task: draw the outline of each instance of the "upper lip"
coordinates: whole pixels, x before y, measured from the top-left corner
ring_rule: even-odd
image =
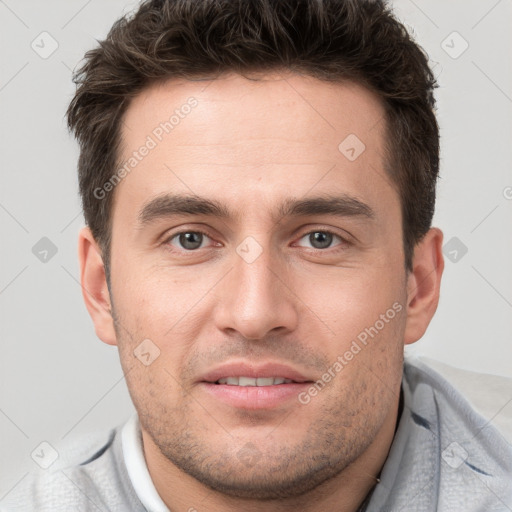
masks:
[[[255,378],[276,377],[280,377],[298,382],[310,382],[311,380],[293,368],[285,364],[276,363],[256,364],[242,362],[240,363],[231,363],[225,364],[210,371],[203,375],[199,380],[213,383],[223,378],[230,377],[237,377],[242,376]]]

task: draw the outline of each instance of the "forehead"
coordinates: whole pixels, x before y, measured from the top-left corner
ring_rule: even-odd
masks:
[[[385,117],[382,103],[372,92],[352,82],[331,83],[292,73],[260,75],[255,81],[232,73],[213,80],[168,80],[151,85],[134,98],[126,111],[121,127],[121,147],[118,164],[125,167],[127,176],[117,187],[116,194],[126,195],[132,203],[142,204],[148,199],[172,191],[229,198],[243,210],[248,192],[260,204],[272,200],[268,192],[282,197],[304,195],[309,191],[326,193],[335,186],[341,193],[375,195],[375,188],[392,188],[384,170]]]
[[[381,101],[376,95],[360,85],[350,81],[338,82],[325,82],[307,75],[300,75],[289,72],[275,72],[246,78],[235,73],[227,73],[215,79],[199,79],[195,80],[173,79],[160,81],[142,90],[131,102],[123,119],[121,137],[128,147],[138,127],[149,133],[158,128],[153,122],[165,124],[175,112],[178,118],[171,121],[173,138],[178,142],[184,130],[178,128],[188,116],[188,106],[194,97],[198,105],[192,109],[195,114],[187,124],[194,123],[197,139],[216,143],[230,138],[234,133],[241,136],[251,134],[258,136],[264,134],[271,137],[288,135],[279,131],[282,126],[289,126],[289,117],[292,116],[296,129],[294,138],[289,137],[289,142],[303,142],[299,135],[309,131],[311,135],[320,131],[330,131],[336,140],[348,129],[355,130],[362,139],[385,119]],[[232,120],[245,118],[247,122],[214,125],[209,122],[220,118]]]

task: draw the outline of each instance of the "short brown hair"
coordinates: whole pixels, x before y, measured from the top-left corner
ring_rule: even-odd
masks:
[[[394,17],[386,3],[380,0],[148,0],[141,3],[137,11],[116,21],[106,38],[85,54],[85,61],[72,77],[78,88],[67,110],[68,125],[79,141],[80,153],[78,166],[80,191],[85,219],[101,248],[108,279],[113,192],[99,200],[94,192],[108,181],[119,164],[120,130],[121,121],[131,99],[154,81],[175,78],[195,79],[218,76],[227,72],[245,73],[289,70],[327,81],[351,80],[370,89],[382,100],[386,114],[386,169],[400,196],[406,269],[411,270],[414,246],[430,228],[434,210],[439,161],[439,130],[435,115],[434,89],[437,85],[425,53],[412,39],[403,25]]]

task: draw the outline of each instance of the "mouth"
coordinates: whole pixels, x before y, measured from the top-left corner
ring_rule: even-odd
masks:
[[[235,408],[248,410],[275,409],[290,403],[294,400],[299,403],[297,399],[299,393],[315,381],[299,371],[285,364],[277,364],[269,363],[257,366],[246,362],[226,364],[209,372],[199,380],[200,388],[216,400]]]
[[[224,384],[234,386],[249,387],[247,386],[258,387],[263,387],[277,385],[288,384],[296,382],[294,380],[282,377],[258,377],[258,378],[243,376],[236,377],[235,375],[231,377],[225,377],[220,379],[215,382],[215,384]]]
[[[313,382],[313,380],[296,369],[286,364],[280,363],[268,363],[256,365],[255,363],[245,362],[231,362],[214,369],[202,376],[199,380],[203,382],[209,383],[239,386],[256,386],[260,387],[296,383]]]

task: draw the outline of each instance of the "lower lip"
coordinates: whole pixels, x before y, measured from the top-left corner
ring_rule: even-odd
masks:
[[[295,399],[298,403],[298,394],[312,384],[310,382],[298,383],[291,383],[267,386],[240,386],[202,382],[201,385],[205,391],[221,401],[231,406],[244,409],[269,409],[277,407],[284,404],[289,401]]]

